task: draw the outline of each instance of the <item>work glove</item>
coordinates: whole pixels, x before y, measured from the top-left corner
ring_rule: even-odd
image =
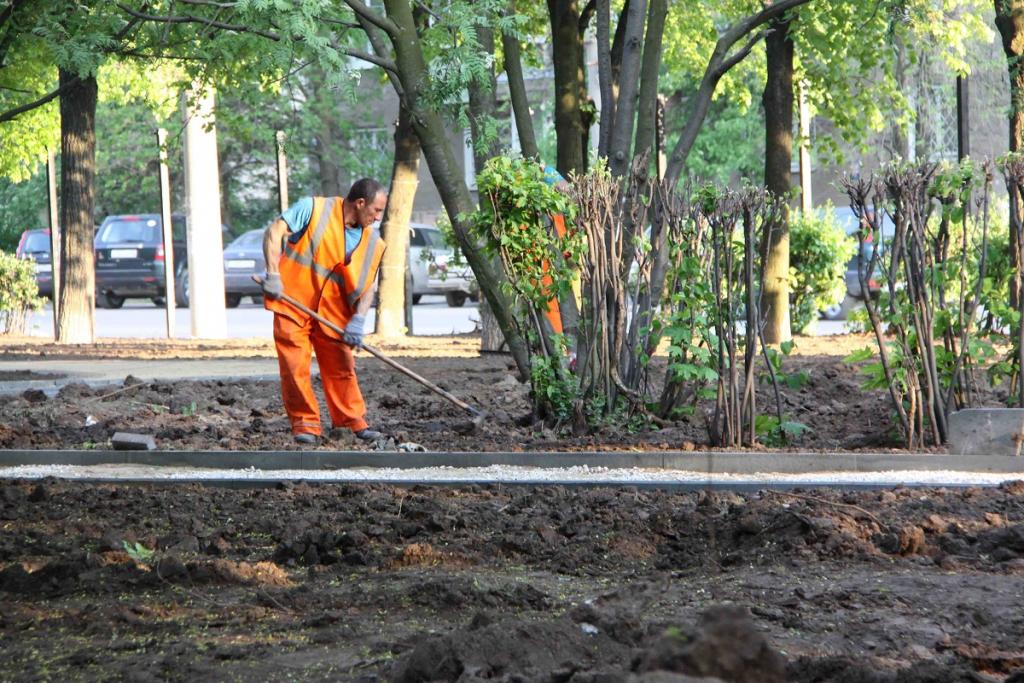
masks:
[[[268,273],[263,279],[261,285],[264,296],[274,300],[279,299],[283,294],[283,284],[279,273]]]
[[[365,315],[361,314],[357,314],[352,316],[349,322],[344,329],[343,341],[347,344],[353,347],[360,347],[363,341],[365,321]]]

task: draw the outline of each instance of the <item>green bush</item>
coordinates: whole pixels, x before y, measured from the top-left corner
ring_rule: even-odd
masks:
[[[41,309],[43,302],[38,295],[38,289],[35,277],[35,262],[30,259],[19,259],[11,254],[0,250],[0,334],[24,334],[28,312]]]
[[[800,332],[818,317],[818,311],[843,301],[846,291],[845,275],[847,264],[856,253],[857,243],[854,237],[846,235],[842,227],[836,223],[831,205],[810,214],[795,211],[791,216],[789,235],[790,239],[791,315],[792,330]]]

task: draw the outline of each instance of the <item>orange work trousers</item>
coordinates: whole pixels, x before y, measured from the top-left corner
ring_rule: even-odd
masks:
[[[317,435],[321,434],[320,409],[311,383],[311,354],[315,350],[327,404],[333,427],[345,427],[357,432],[368,427],[365,417],[366,407],[357,380],[353,353],[350,346],[325,334],[317,321],[311,319],[301,326],[285,315],[274,314],[274,337],[279,360],[282,398],[290,420],[293,434],[307,433]]]

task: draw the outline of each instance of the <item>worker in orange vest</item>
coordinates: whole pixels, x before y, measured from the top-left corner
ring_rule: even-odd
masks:
[[[274,312],[274,338],[279,360],[282,396],[296,443],[316,446],[321,434],[320,411],[310,378],[311,353],[315,351],[333,428],[348,428],[360,439],[373,442],[383,434],[370,428],[365,418],[366,409],[355,372],[353,349],[362,345],[366,315],[374,299],[377,272],[386,247],[378,231],[371,226],[382,217],[387,199],[385,188],[376,180],[364,178],[353,184],[346,197],[307,197],[292,205],[266,229],[263,245],[268,270],[262,284],[265,307]],[[341,336],[280,298],[284,292],[344,330]]]

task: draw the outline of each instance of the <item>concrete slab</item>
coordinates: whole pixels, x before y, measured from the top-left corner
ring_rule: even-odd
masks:
[[[949,421],[950,453],[959,456],[1020,456],[1024,449],[1024,409],[1014,408],[980,408],[962,410],[952,414]]]

